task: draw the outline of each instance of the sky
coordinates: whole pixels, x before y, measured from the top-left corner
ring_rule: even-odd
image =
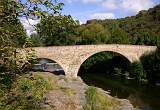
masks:
[[[100,20],[107,19],[111,19],[124,18],[124,17],[136,15],[139,11],[144,10],[148,10],[148,9],[153,7],[156,5],[160,4],[160,0],[56,0],[59,2],[65,3],[62,11],[61,10],[61,14],[66,15],[71,15],[75,20],[79,20],[81,24],[86,23],[87,20],[94,19],[102,19]],[[30,25],[26,19],[21,19],[22,24],[23,24],[25,29],[26,29],[28,35],[29,35],[33,32],[35,32],[33,27]],[[29,19],[30,23],[31,24],[35,25],[36,24],[40,21],[38,20],[33,20]]]

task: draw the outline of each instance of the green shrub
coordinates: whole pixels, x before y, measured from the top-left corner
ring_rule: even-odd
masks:
[[[40,110],[44,108],[41,105],[41,104],[44,100],[44,93],[51,89],[52,89],[52,87],[49,81],[40,76],[35,75],[35,76],[24,75],[19,77],[18,77],[16,81],[12,84],[10,91],[9,91],[5,93],[2,91],[0,91],[0,94],[3,93],[3,97],[1,94],[0,97],[0,110]]]
[[[147,76],[147,78],[150,82],[151,83],[155,83],[155,81],[160,80],[160,48],[155,51],[148,54],[146,54],[141,57],[141,60],[142,64]]]
[[[32,90],[33,83],[32,82],[29,78],[20,78],[17,83],[19,84],[17,85],[19,85],[21,90],[24,92]]]
[[[143,69],[143,66],[141,62],[135,62],[133,63],[132,63],[131,67],[131,71],[130,71],[132,76],[138,80],[139,81],[144,81],[142,80],[146,79],[146,75]]]

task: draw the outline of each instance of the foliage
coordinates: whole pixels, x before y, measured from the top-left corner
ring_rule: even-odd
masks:
[[[120,43],[125,44],[129,44],[129,40],[128,35],[125,31],[118,27],[120,26],[116,23],[114,23],[112,24],[111,33],[111,37],[109,43],[122,44]]]
[[[50,16],[52,16],[57,13],[58,13],[59,10],[62,9],[63,3],[56,3],[55,0],[17,0],[4,0],[0,2],[0,27],[1,25],[0,32],[0,47],[3,46],[3,47],[7,45],[16,47],[19,46],[23,46],[23,45],[25,42],[26,37],[26,33],[24,31],[23,27],[20,22],[18,18],[19,17],[24,17],[28,19],[31,18],[42,18]]]
[[[63,3],[59,3],[55,0],[22,0],[24,1],[18,0],[5,0],[0,2],[2,3],[0,4],[5,4],[9,5],[7,7],[8,9],[7,10],[2,7],[0,8],[2,8],[1,13],[2,16],[6,14],[5,10],[6,11],[10,13],[8,14],[11,14],[15,16],[26,17],[28,18],[29,17],[31,18],[38,17],[42,18],[55,15],[55,14],[59,13],[59,10],[61,10],[63,5],[64,5]]]
[[[147,76],[147,78],[150,82],[154,84],[156,81],[160,80],[160,49],[159,48],[154,52],[153,52],[146,54],[141,57],[141,61],[145,72]]]
[[[107,29],[105,29],[103,25],[96,23],[93,23],[89,24],[83,25],[78,28],[77,27],[77,31],[78,35],[76,36],[80,37],[79,43],[78,41],[77,44],[96,44],[103,43],[107,43],[110,37],[110,34]]]
[[[159,26],[160,22],[159,15],[160,6],[159,5],[147,11],[142,11],[138,14],[135,16],[123,18],[121,19],[111,20],[105,19],[107,20],[90,20],[86,22],[88,23],[78,26],[68,25],[68,23],[74,24],[74,20],[70,19],[69,20],[71,21],[66,22],[68,18],[67,16],[62,16],[44,19],[43,20],[39,26],[40,27],[41,27],[39,32],[38,34],[42,37],[44,37],[47,42],[43,42],[45,46],[46,45],[59,45],[86,44],[100,44],[111,43],[126,44],[147,45],[160,45],[160,35]],[[50,36],[51,37],[46,37],[46,36]],[[59,27],[56,26],[58,25]]]
[[[0,2],[0,27],[1,25],[0,30],[0,49],[2,46],[2,48],[6,46],[12,46],[16,47],[21,46],[23,45],[25,41],[26,35],[24,31],[23,27],[18,19],[17,15],[16,14],[15,3],[10,0],[5,0]]]
[[[0,50],[0,58],[1,68],[3,68],[3,70],[1,71],[0,72],[5,72],[3,71],[17,74],[24,73],[25,73],[30,70],[28,70],[31,64],[33,64],[36,60],[37,57],[36,56],[35,52],[31,49],[20,49],[22,48],[17,49],[13,47],[5,47],[1,49]]]
[[[20,67],[20,69],[24,74],[24,70],[26,72],[30,70],[31,69],[26,67],[30,66],[29,67],[34,63],[37,61],[37,56],[34,50],[32,49],[22,49],[24,50],[20,49],[19,49],[17,54],[16,61],[16,67],[17,65],[19,69]]]
[[[61,9],[63,4],[55,2],[55,0],[32,0],[34,1],[28,0],[23,0],[25,1],[17,0],[2,0],[4,1],[0,1],[0,45],[0,66],[6,71],[8,71],[12,73],[21,73],[26,66],[20,64],[29,64],[28,60],[30,60],[31,62],[32,55],[29,55],[30,53],[28,50],[25,50],[27,53],[21,52],[27,55],[23,58],[21,57],[17,58],[18,54],[22,54],[19,52],[17,53],[18,50],[22,50],[21,49],[17,49],[17,47],[21,48],[23,47],[27,47],[32,45],[32,43],[30,39],[26,37],[26,33],[24,31],[23,27],[20,22],[18,17],[26,17],[27,19],[31,17],[35,18],[36,17],[44,18],[47,17],[52,16],[56,13]],[[43,5],[43,9],[42,7]]]
[[[12,85],[11,89],[7,92],[4,93],[2,90],[0,93],[2,94],[3,92],[3,95],[0,95],[0,109],[5,110],[35,110],[39,109],[40,110],[44,108],[41,105],[44,99],[44,93],[52,89],[52,87],[49,81],[44,79],[43,77],[39,76],[31,76],[25,75],[17,78],[17,79]]]
[[[146,75],[144,71],[142,63],[137,61],[137,62],[132,63],[130,72],[132,77],[136,78],[138,81],[143,81],[143,79],[146,79]]]
[[[159,15],[160,9],[160,5],[158,5],[153,8],[152,8],[147,11],[143,11],[139,12],[140,13],[135,16],[129,17],[124,19],[120,19],[119,21],[122,29],[123,29],[129,33],[129,37],[130,37],[132,45],[133,44],[137,44],[154,45],[159,45],[160,41],[159,43],[160,33],[159,29],[160,19],[160,13]],[[140,41],[137,41],[141,39],[145,39],[138,42]]]
[[[88,23],[84,25],[86,26],[90,24],[96,24],[103,25],[105,28],[105,30],[109,30],[110,36],[111,34],[110,40],[111,41],[106,43],[117,43],[124,44],[149,45],[160,45],[160,9],[160,5],[158,5],[153,8],[149,9],[148,11],[144,11],[138,12],[140,13],[135,16],[133,16],[119,19],[115,19],[97,20],[90,20],[86,22]],[[105,43],[104,41],[103,43]],[[83,25],[82,26],[83,28]]]
[[[6,73],[2,72],[4,73],[0,73],[0,97],[4,95],[3,94],[7,92],[11,87],[12,81],[12,75],[10,73]]]
[[[62,3],[56,3],[55,0],[23,0],[25,1],[17,0],[4,0],[0,2],[0,27],[1,25],[0,32],[0,43],[1,43],[0,47],[3,46],[7,45],[14,46],[22,46],[25,42],[26,37],[26,33],[24,31],[23,27],[20,22],[18,18],[19,17],[26,17],[27,19],[30,18],[40,17],[42,18],[47,17],[52,15],[52,16],[56,13],[58,13],[59,9],[61,9],[63,5]]]
[[[32,46],[35,47],[43,46],[42,40],[38,34],[32,34],[30,37],[31,43],[32,41]]]
[[[45,45],[63,45],[72,44],[72,38],[75,33],[75,29],[79,24],[79,22],[74,20],[73,19],[69,14],[69,16],[65,16],[59,15],[60,16],[55,16],[49,17],[46,19],[41,19],[40,23],[37,26],[38,35],[42,41]]]
[[[112,109],[117,107],[119,103],[119,102],[113,99],[111,99],[104,94],[99,92],[98,91],[95,87],[89,87],[86,92],[86,99],[87,101],[85,107],[84,105],[84,110],[112,110]]]
[[[37,29],[38,33],[37,37],[42,43],[42,45],[76,45],[99,44],[106,44],[110,43],[123,44],[147,45],[160,45],[160,28],[158,24],[160,24],[160,14],[159,16],[160,5],[157,6],[146,11],[144,11],[138,12],[140,13],[135,16],[134,16],[118,19],[95,20],[90,20],[85,24],[83,24],[79,26],[79,23],[74,20],[73,20],[71,16],[63,16],[63,15],[45,18],[41,19],[41,23],[37,25],[38,31]]]

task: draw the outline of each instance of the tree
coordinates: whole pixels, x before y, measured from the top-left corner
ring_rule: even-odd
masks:
[[[157,35],[153,32],[142,32],[141,31],[140,36],[137,37],[135,44],[140,45],[159,45],[159,36]]]
[[[74,20],[70,15],[66,16],[67,15],[62,16],[64,15],[60,15],[58,16],[53,16],[49,17],[46,19],[42,19],[38,25],[37,26],[38,35],[41,37],[39,38],[43,40],[41,41],[46,45],[63,45],[72,44],[72,36],[76,35],[75,34],[75,27],[76,29],[78,25],[79,27],[79,22]]]
[[[136,78],[138,81],[143,81],[141,80],[146,79],[146,75],[144,71],[142,63],[137,61],[137,62],[132,63],[130,72],[132,77]]]
[[[141,57],[141,61],[145,72],[146,72],[147,78],[153,85],[157,80],[160,80],[160,49],[158,49],[154,52],[152,52],[148,54],[146,54]]]
[[[114,43],[123,44],[129,44],[129,40],[128,35],[125,31],[118,27],[120,26],[115,22],[116,23],[111,24],[113,25],[111,30],[111,34],[110,43]]]
[[[33,45],[32,46],[34,47],[43,46],[42,40],[38,34],[34,33],[32,35],[31,33],[30,39]]]
[[[33,18],[44,18],[50,16],[52,16],[57,13],[62,8],[63,4],[64,3],[56,3],[55,0],[17,0],[2,0],[4,1],[0,1],[0,22],[1,27],[0,30],[0,41],[1,45],[0,46],[4,45],[8,45],[17,46],[17,45],[21,46],[23,45],[25,41],[26,35],[24,31],[23,27],[19,21],[18,17],[25,17],[26,19]]]
[[[89,23],[91,24],[83,25],[77,29],[78,33],[78,36],[82,37],[81,38],[81,40],[79,44],[96,44],[103,43],[107,43],[110,37],[110,34],[107,28],[106,30],[103,25],[96,23]]]
[[[45,18],[51,16],[52,16],[60,10],[63,4],[61,3],[56,3],[55,0],[22,0],[1,0],[0,3],[0,27],[1,25],[0,32],[0,65],[5,66],[8,68],[4,70],[6,70],[9,72],[16,73],[16,71],[21,69],[22,66],[19,67],[17,64],[17,55],[19,54],[17,50],[17,47],[23,47],[29,44],[30,43],[28,38],[27,38],[22,25],[21,24],[19,20],[19,17],[26,17],[26,19],[31,18]],[[24,59],[24,62],[27,62],[29,57],[26,58],[28,59]]]
[[[15,46],[13,47],[21,46],[25,43],[26,35],[22,25],[19,20],[18,17],[17,15],[16,17],[16,10],[14,5],[16,5],[10,1],[12,0],[3,0],[5,1],[1,1],[0,5],[1,9],[0,20],[0,27],[1,25],[0,32],[0,48],[2,48],[6,46]]]

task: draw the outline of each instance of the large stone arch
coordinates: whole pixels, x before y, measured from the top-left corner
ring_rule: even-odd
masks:
[[[123,54],[123,52],[121,51],[114,51],[113,49],[113,51],[109,49],[101,49],[99,50],[95,50],[91,51],[84,55],[83,54],[83,53],[79,55],[79,59],[75,59],[73,64],[77,64],[75,65],[73,65],[71,70],[70,72],[72,73],[72,77],[77,77],[78,75],[79,70],[82,64],[89,58],[98,53],[105,52],[111,52],[116,53],[124,57],[131,63],[134,61],[138,60],[138,58],[134,58],[134,59],[127,54]],[[74,74],[72,71],[72,70],[74,70]]]
[[[119,55],[124,57],[125,58],[131,63],[133,62],[131,58],[122,54],[118,52],[105,50],[101,50],[103,51],[97,51],[89,54],[85,57],[84,57],[82,61],[84,62],[81,62],[80,66],[81,65],[85,62],[83,61],[85,61],[94,55],[100,53],[105,52],[109,52],[117,54],[119,54]]]
[[[94,53],[91,53],[82,60],[83,62],[80,63],[79,68],[77,74],[78,75],[81,65],[90,58],[95,55],[98,54],[105,52],[108,53],[106,52],[110,53],[108,52],[112,53],[117,54],[117,55],[122,57],[126,59],[131,65],[132,61],[132,60],[125,56],[120,53],[112,51],[98,51]]]

